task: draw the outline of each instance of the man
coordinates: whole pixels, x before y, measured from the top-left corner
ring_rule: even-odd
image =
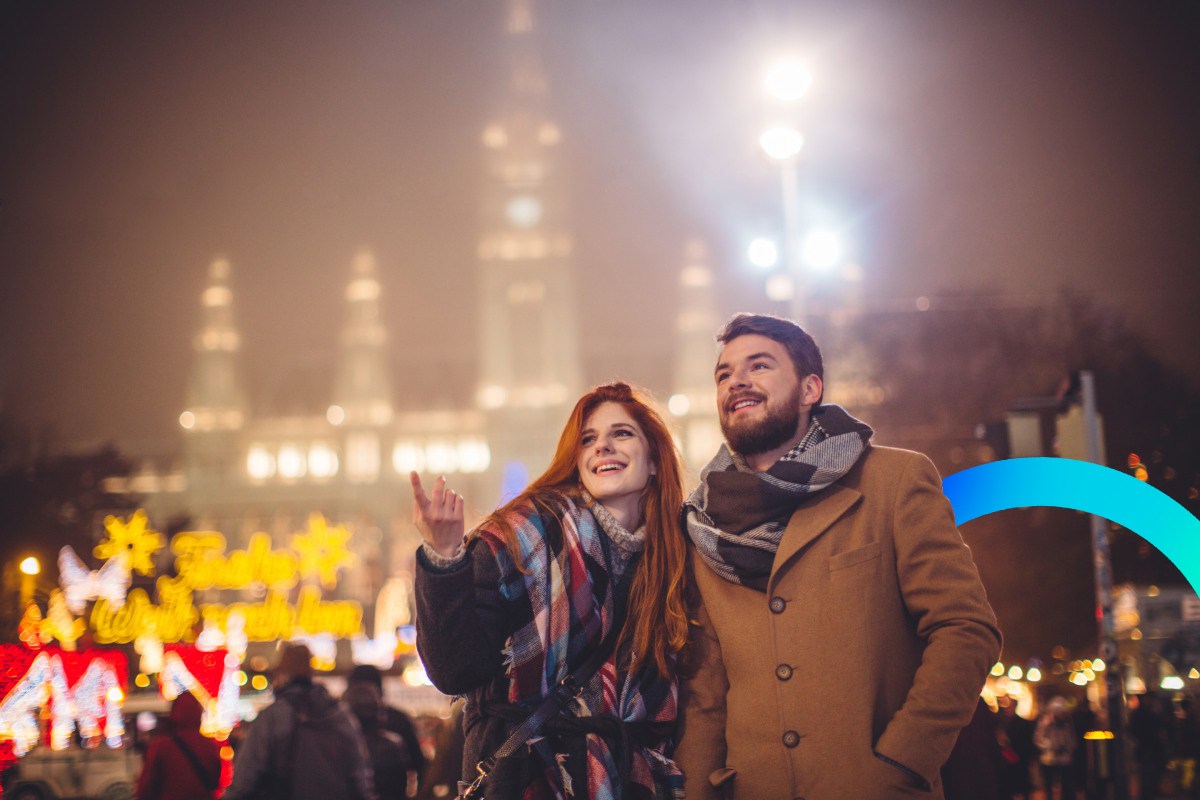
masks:
[[[405,751],[409,775],[408,782],[414,787],[413,794],[419,790],[419,780],[425,769],[427,760],[422,752],[417,731],[410,717],[401,710],[389,705],[384,705],[385,720],[383,728],[399,736]],[[357,665],[348,676],[348,690],[360,684],[374,688],[382,699],[383,693],[383,683],[381,670],[372,665]]]
[[[727,443],[701,473],[701,484],[684,504],[699,602],[694,640],[694,676],[685,681],[678,763],[685,773],[688,798],[879,800],[904,797],[942,798],[939,771],[972,713],[987,672],[999,657],[1000,635],[968,548],[962,542],[933,464],[918,453],[872,446],[870,428],[835,405],[823,405],[822,355],[811,337],[793,322],[769,316],[741,314],[731,319],[717,338],[722,346],[715,373],[719,416]]]
[[[232,782],[222,800],[277,797],[301,800],[376,800],[368,757],[358,726],[347,710],[337,703],[321,685],[314,683],[310,649],[303,644],[285,645],[274,673],[276,700],[257,716],[235,758]]]

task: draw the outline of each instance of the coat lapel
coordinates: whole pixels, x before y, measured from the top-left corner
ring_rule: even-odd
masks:
[[[836,482],[816,497],[800,506],[793,514],[785,531],[776,554],[768,587],[773,582],[778,571],[798,553],[821,535],[843,515],[860,501],[862,496],[860,492]]]

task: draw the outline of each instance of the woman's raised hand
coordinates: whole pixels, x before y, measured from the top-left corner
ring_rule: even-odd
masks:
[[[464,501],[461,495],[445,488],[445,477],[438,477],[434,482],[431,497],[426,495],[417,472],[409,473],[414,495],[413,521],[425,542],[440,555],[447,558],[453,556],[463,541],[464,530]]]

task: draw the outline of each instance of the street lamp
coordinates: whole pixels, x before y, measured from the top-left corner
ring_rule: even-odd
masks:
[[[770,269],[778,263],[779,257],[779,249],[775,241],[764,237],[759,237],[750,242],[747,253],[751,264],[761,269]]]
[[[766,156],[781,166],[781,183],[784,217],[784,262],[786,271],[793,285],[790,298],[793,319],[803,320],[804,294],[801,287],[799,186],[798,179],[798,157],[804,142],[802,134],[794,128],[787,126],[776,126],[760,135],[759,144]],[[783,296],[782,287],[777,286],[775,292],[776,297]]]
[[[33,599],[37,577],[40,573],[40,562],[36,557],[30,556],[21,561],[19,565],[19,570],[21,574],[20,595],[20,609],[25,609]]]
[[[803,135],[793,127],[781,125],[768,129],[760,136],[759,141],[760,146],[766,155],[773,160],[785,163],[792,161],[797,157],[803,147],[804,141]]]
[[[771,66],[766,75],[765,81],[768,91],[777,99],[784,102],[794,102],[798,100],[807,92],[812,82],[811,74],[803,63],[795,59],[782,59]]]
[[[841,260],[843,248],[840,236],[836,232],[829,230],[814,230],[808,234],[804,240],[802,248],[802,257],[804,262],[818,271],[825,271],[835,266]]]

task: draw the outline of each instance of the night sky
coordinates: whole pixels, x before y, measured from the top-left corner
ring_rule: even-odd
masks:
[[[761,73],[775,54],[795,52],[809,60],[816,82],[801,111],[807,140],[801,182],[805,217],[843,228],[875,301],[966,293],[981,303],[1047,304],[1064,287],[1125,311],[1137,330],[1198,383],[1200,208],[1200,7],[1190,1],[1141,4],[622,2],[558,2],[539,8],[542,49],[570,178],[585,359],[589,364],[670,363],[677,278],[687,238],[708,241],[725,312],[772,309],[742,253],[751,235],[780,228],[779,174],[756,153],[757,134],[775,115],[761,87]],[[368,244],[379,258],[398,384],[435,385],[459,407],[469,404],[476,338],[473,280],[482,175],[480,133],[499,102],[501,2],[246,3],[242,2],[30,2],[0,6],[0,343],[0,407],[26,425],[52,424],[65,444],[114,440],[134,446],[176,437],[207,264],[218,253],[228,256],[251,396],[263,402],[292,368],[332,363],[343,312],[341,294],[355,250]]]

